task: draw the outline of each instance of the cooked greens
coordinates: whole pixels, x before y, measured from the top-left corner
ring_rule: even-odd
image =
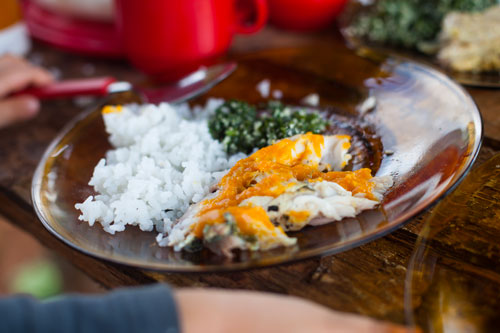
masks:
[[[216,110],[214,115],[209,121],[209,129],[213,138],[218,140],[223,143],[225,149],[230,155],[239,152],[250,153],[256,148],[261,148],[272,144],[278,140],[298,134],[310,132],[317,134],[323,133],[327,127],[327,122],[316,112],[307,112],[304,110],[295,110],[277,101],[268,102],[265,113],[258,113],[255,107],[245,102],[236,100],[232,100],[225,103]]]
[[[441,29],[441,23],[445,15],[451,11],[460,11],[464,12],[477,11],[481,11],[495,4],[499,3],[499,0],[379,0],[374,6],[371,12],[361,15],[355,20],[349,30],[356,36],[368,39],[373,42],[393,45],[407,48],[416,49],[422,52],[427,53],[434,51],[434,47],[436,40]]]

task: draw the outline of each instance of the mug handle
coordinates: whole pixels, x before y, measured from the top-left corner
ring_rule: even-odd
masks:
[[[250,25],[246,25],[242,22],[245,15],[239,15],[239,21],[236,27],[236,33],[245,34],[252,34],[258,31],[267,23],[268,15],[268,9],[267,0],[249,0],[255,4],[255,13],[256,17],[255,22]]]

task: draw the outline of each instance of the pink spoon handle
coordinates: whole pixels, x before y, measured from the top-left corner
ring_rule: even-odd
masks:
[[[29,88],[15,93],[14,95],[31,95],[43,100],[67,97],[82,96],[104,96],[108,94],[108,86],[116,81],[116,79],[112,77],[100,77],[97,78],[66,80],[52,83],[46,86]]]

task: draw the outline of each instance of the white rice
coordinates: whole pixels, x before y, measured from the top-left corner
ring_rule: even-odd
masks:
[[[301,101],[304,104],[310,106],[315,107],[319,106],[320,97],[319,96],[317,93],[313,93],[304,97]]]
[[[262,98],[268,98],[270,93],[270,86],[271,84],[269,79],[264,79],[257,84],[256,88],[257,90],[260,94]]]
[[[273,90],[272,95],[273,98],[276,99],[281,99],[283,96],[283,92],[280,90]]]
[[[362,115],[375,109],[377,102],[376,97],[374,96],[370,96],[364,100],[361,104],[356,107],[357,111]]]
[[[87,198],[84,202],[74,206],[82,212],[78,219],[88,222],[91,227],[98,221],[106,231],[112,234],[125,230],[127,225],[136,225],[144,231],[170,232],[174,223],[187,209],[191,204],[198,202],[207,195],[211,185],[216,184],[229,168],[246,155],[238,154],[230,157],[224,152],[222,144],[212,138],[207,127],[207,118],[224,101],[211,99],[204,108],[197,107],[192,110],[187,105],[175,106],[167,104],[138,106],[134,105],[124,106],[121,112],[104,114],[103,117],[110,141],[114,149],[107,152],[106,157],[100,160],[89,183],[98,194]]]

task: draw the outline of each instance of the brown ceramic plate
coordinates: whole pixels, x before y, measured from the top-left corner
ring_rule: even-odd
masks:
[[[358,50],[360,55],[367,56],[373,56],[373,53],[386,54],[397,54],[425,64],[444,73],[463,85],[488,88],[500,88],[500,71],[476,72],[463,72],[455,71],[443,65],[433,56],[402,48],[385,46],[371,42],[362,38],[359,38],[350,33],[348,27],[360,14],[368,12],[375,2],[371,1],[364,5],[366,1],[354,0],[349,2],[340,19],[339,19],[342,34],[351,48]]]
[[[87,185],[96,163],[110,147],[98,107],[81,115],[65,128],[49,147],[39,165],[33,180],[32,194],[35,209],[43,224],[61,240],[87,254],[118,263],[156,270],[198,272],[243,269],[270,265],[344,251],[380,237],[400,227],[411,218],[424,210],[450,190],[470,168],[479,150],[482,130],[480,114],[473,101],[462,88],[442,74],[412,61],[390,58],[375,60],[357,56],[350,50],[333,46],[320,53],[311,48],[268,51],[240,57],[238,69],[227,79],[212,89],[208,95],[192,102],[200,103],[207,97],[237,98],[257,103],[263,101],[255,89],[256,84],[264,78],[271,79],[271,88],[281,90],[287,103],[298,104],[305,95],[315,92],[320,95],[320,107],[331,119],[337,131],[351,133],[355,137],[354,153],[356,161],[354,166],[368,165],[379,175],[393,174],[395,184],[379,209],[365,212],[355,218],[316,227],[307,227],[293,235],[299,239],[296,247],[263,252],[239,253],[230,261],[206,251],[195,253],[175,252],[168,248],[159,248],[155,242],[156,233],[144,233],[133,227],[114,236],[108,234],[98,225],[91,227],[77,219],[79,214],[73,204],[82,201],[94,191]],[[359,106],[369,95],[377,99],[376,109],[359,115]],[[112,96],[110,103],[122,103],[137,101],[137,97],[125,94]]]

